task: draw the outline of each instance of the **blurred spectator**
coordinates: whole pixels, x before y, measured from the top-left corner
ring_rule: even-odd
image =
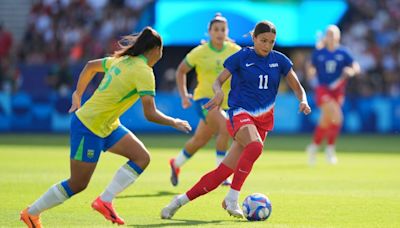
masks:
[[[372,0],[348,0],[350,7],[340,24],[342,31],[342,41],[345,46],[350,48],[350,51],[359,63],[362,71],[361,76],[351,79],[347,88],[349,95],[355,95],[368,96],[377,95],[400,96],[400,58],[400,1],[396,0],[382,0],[378,1]],[[299,48],[291,52],[291,58],[294,64],[294,68],[299,76],[300,80],[306,89],[311,87],[306,81],[302,80],[304,61],[310,51],[304,50],[303,54],[299,54]]]
[[[116,44],[121,35],[131,33],[135,30],[143,10],[155,0],[38,0],[31,8],[28,24],[23,40],[18,46],[18,62],[30,64],[39,64],[48,63],[57,64],[66,61],[70,64],[81,63],[91,58],[101,57],[114,51]],[[379,94],[391,96],[399,96],[400,92],[400,31],[400,0],[348,0],[349,9],[339,25],[342,30],[342,39],[345,46],[349,47],[351,52],[362,68],[362,76],[350,80],[348,88],[348,94],[368,96]],[[306,89],[310,87],[303,76],[305,69],[305,62],[309,60],[309,51],[305,49],[290,49],[295,70]],[[9,54],[12,43],[12,37],[0,25],[0,59]],[[171,72],[169,71],[164,73],[159,84],[165,90],[173,90],[173,86],[169,86]],[[281,92],[287,91],[283,82],[282,83]],[[168,86],[164,86],[164,81]]]
[[[163,75],[162,74],[163,82],[158,85],[157,84],[157,89],[164,91],[172,91],[177,90],[176,85],[176,69],[172,67],[167,69],[166,69]]]
[[[14,61],[13,61],[11,57],[7,57],[9,58],[4,58],[0,59],[0,91],[2,91],[8,93],[12,93],[17,91],[21,83],[21,77],[20,72]]]
[[[100,57],[113,52],[109,48],[113,46],[116,39],[119,39],[122,34],[128,34],[134,31],[139,17],[145,6],[154,0],[136,0],[132,1],[122,0],[39,0],[33,5],[29,16],[28,27],[18,52],[21,61],[30,64],[38,64],[50,62],[57,63],[63,61],[66,57],[69,63],[86,61],[87,59]]]
[[[73,80],[73,76],[68,63],[66,60],[65,60],[58,64],[54,64],[54,65],[51,71],[47,77],[47,82],[53,89],[57,91],[60,96],[63,97],[69,96],[72,92]]]
[[[11,33],[5,29],[2,23],[0,21],[0,60],[1,60],[9,56],[13,41]]]
[[[400,86],[400,54],[400,2],[395,0],[383,0],[379,1],[371,0],[349,0],[350,9],[342,24],[344,28],[343,35],[343,40],[346,46],[350,47],[354,56],[359,62],[362,68],[362,76],[357,79],[356,83],[351,83],[353,88],[348,88],[359,95],[368,96],[374,94],[380,94],[392,96],[399,96]]]

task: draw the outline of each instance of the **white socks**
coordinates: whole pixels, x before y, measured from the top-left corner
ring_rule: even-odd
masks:
[[[124,190],[130,185],[137,179],[141,172],[141,170],[139,174],[135,169],[130,168],[129,163],[121,167],[116,173],[108,187],[105,190],[100,196],[101,200],[106,202],[110,202],[114,199],[116,195]]]
[[[230,189],[226,197],[228,199],[232,201],[238,201],[239,197],[240,191],[235,190],[231,188]]]
[[[32,215],[37,215],[44,211],[45,210],[53,207],[58,205],[62,203],[69,198],[68,194],[67,193],[66,194],[64,189],[61,185],[61,183],[59,184],[53,185],[50,189],[31,205],[30,206],[28,210],[28,213]]]
[[[189,154],[184,148],[178,155],[175,159],[174,161],[174,165],[179,168],[182,166],[191,158],[192,154]],[[226,155],[226,151],[221,151],[217,150],[216,153],[216,166],[218,166],[224,159]]]
[[[184,148],[178,155],[175,159],[174,164],[175,166],[179,168],[180,167],[185,163],[186,163],[188,159],[190,159],[192,155],[188,153]]]
[[[143,171],[141,168],[131,161],[120,168],[115,175],[113,179],[109,185],[100,197],[103,201],[107,202],[111,202],[116,195],[125,189],[134,182]],[[75,194],[70,188],[66,181],[61,182],[61,183],[54,185],[44,194],[31,205],[29,206],[28,213],[32,215],[37,215],[46,210],[58,205],[62,203],[68,199]]]
[[[217,150],[216,153],[216,166],[219,166],[222,161],[223,161],[226,156],[226,151],[221,151]]]
[[[190,201],[186,194],[180,194],[182,195],[178,195],[177,200],[178,200],[180,205],[182,206],[186,204]]]

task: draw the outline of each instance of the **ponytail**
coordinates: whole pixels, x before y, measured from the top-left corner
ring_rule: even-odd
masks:
[[[113,57],[119,57],[127,55],[133,56],[137,56],[143,54],[147,51],[152,49],[156,47],[162,47],[162,40],[159,34],[155,30],[150,27],[146,27],[138,34],[129,35],[122,37],[123,38],[117,42],[120,47],[120,49],[114,52]]]

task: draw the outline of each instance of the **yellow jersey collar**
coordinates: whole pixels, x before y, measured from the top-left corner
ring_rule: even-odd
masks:
[[[148,59],[142,54],[138,56],[138,58],[143,60],[146,64],[148,63]]]
[[[225,42],[223,43],[223,47],[219,50],[214,47],[211,42],[210,40],[208,43],[209,48],[214,51],[218,53],[224,51],[227,45],[227,42]]]

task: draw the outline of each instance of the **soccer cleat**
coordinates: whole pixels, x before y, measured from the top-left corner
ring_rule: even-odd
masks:
[[[180,168],[175,166],[175,159],[170,159],[169,163],[171,168],[171,175],[170,179],[171,183],[173,186],[177,186],[179,181],[178,176],[180,172]]]
[[[332,145],[328,145],[325,150],[327,162],[333,165],[337,164],[338,160],[336,156],[336,154],[335,147]]]
[[[30,228],[40,228],[42,227],[39,215],[32,215],[28,213],[28,208],[27,208],[20,212],[20,220],[21,220]]]
[[[112,203],[110,202],[105,202],[100,199],[100,197],[97,197],[93,202],[91,206],[92,206],[92,208],[102,214],[106,219],[111,221],[112,223],[116,223],[119,225],[123,225],[125,224],[124,220],[120,217],[118,215],[113,207]]]
[[[178,198],[178,196],[175,196],[171,202],[165,207],[162,209],[161,214],[161,218],[164,219],[171,219],[179,208],[182,206],[179,201]]]
[[[308,145],[306,149],[306,152],[308,156],[308,161],[309,165],[313,166],[314,165],[316,164],[316,159],[318,148],[319,147],[315,144],[313,143],[309,145]]]
[[[228,178],[222,182],[221,185],[224,186],[230,186],[231,184],[231,180]]]
[[[227,198],[225,198],[222,203],[222,206],[229,214],[230,215],[237,218],[243,218],[243,212],[238,203],[237,200],[230,200]]]

